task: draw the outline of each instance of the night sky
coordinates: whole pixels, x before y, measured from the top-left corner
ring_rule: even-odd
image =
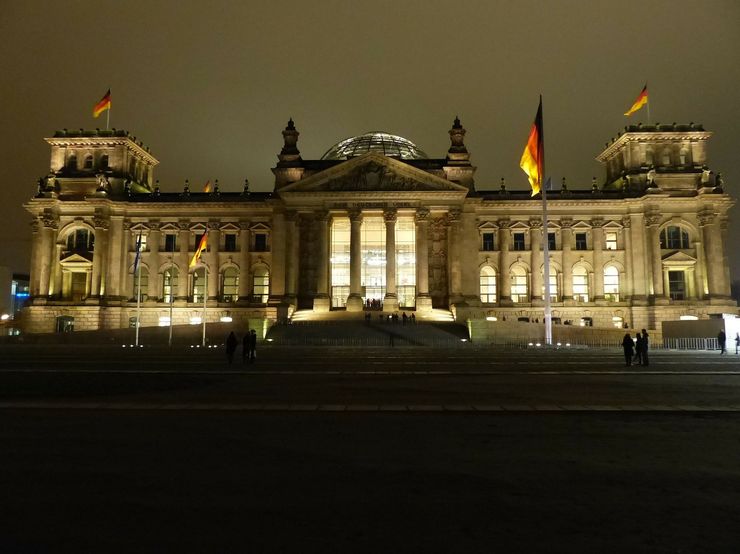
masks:
[[[537,106],[538,94],[543,94],[547,165],[556,183],[565,175],[571,188],[588,187],[594,175],[602,182],[604,171],[594,158],[623,125],[648,120],[644,109],[628,119],[622,116],[648,80],[653,123],[696,122],[715,133],[709,144],[709,167],[722,173],[729,193],[737,194],[740,135],[740,2],[706,0],[549,2],[439,1],[208,2],[185,0],[174,2],[32,2],[3,2],[0,29],[2,40],[0,93],[2,162],[0,166],[0,214],[7,238],[0,248],[0,263],[20,272],[28,271],[30,243],[29,218],[20,205],[35,194],[37,178],[49,172],[49,147],[42,141],[57,129],[105,127],[105,116],[93,120],[90,110],[110,86],[112,93],[111,127],[127,129],[148,145],[161,162],[155,174],[164,190],[180,190],[186,177],[194,187],[208,179],[219,179],[222,191],[240,190],[246,176],[256,191],[272,189],[272,168],[282,144],[281,130],[292,115],[301,134],[298,145],[304,158],[317,158],[340,139],[379,129],[408,138],[433,157],[443,157],[449,145],[448,130],[457,114],[468,131],[466,142],[477,170],[478,189],[497,188],[503,176],[511,188],[526,188],[526,178],[517,165]],[[740,279],[740,208],[733,209],[729,246],[734,280]]]

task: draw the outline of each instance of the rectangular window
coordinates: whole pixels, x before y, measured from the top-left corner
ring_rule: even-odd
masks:
[[[511,273],[511,300],[516,303],[528,301],[528,296],[527,275],[524,273]]]
[[[410,216],[399,216],[396,225],[395,235],[396,243],[396,272],[397,292],[399,307],[415,308],[416,284],[416,239],[414,218]]]
[[[267,246],[267,233],[256,233],[254,236],[254,251],[259,252],[264,252],[268,251]]]
[[[237,243],[237,235],[233,233],[229,233],[224,236],[224,252],[236,252],[237,248],[236,249]]]
[[[684,273],[683,271],[668,271],[669,288],[669,292],[671,300],[684,300],[686,296]]]
[[[587,250],[587,233],[575,233],[575,242],[576,250]]]
[[[331,297],[332,307],[337,308],[345,307],[349,293],[350,275],[350,222],[348,218],[340,217],[336,217],[332,219],[331,228],[331,238],[330,261]]]
[[[134,237],[132,249],[135,253],[136,249],[136,245],[139,240],[140,242],[140,251],[143,252],[147,251],[147,235],[143,234],[139,235],[137,232]]]
[[[617,250],[617,232],[607,231],[605,234],[605,246],[606,250]]]
[[[205,232],[195,234],[195,238],[193,250],[197,249],[203,237],[207,232],[208,231],[203,231]],[[204,251],[209,251],[210,249],[206,243],[206,250]]]
[[[513,233],[513,250],[517,251],[521,251],[525,250],[525,233]]]
[[[177,235],[173,234],[165,234],[165,252],[172,252],[176,251],[177,247]]]
[[[486,232],[482,234],[482,251],[494,251],[494,232]]]
[[[386,258],[385,235],[385,224],[382,217],[367,216],[363,218],[361,226],[361,285],[364,291],[363,302],[369,300],[382,302],[385,295]]]
[[[548,232],[548,249],[551,251],[557,250],[556,243],[556,233],[552,232]]]

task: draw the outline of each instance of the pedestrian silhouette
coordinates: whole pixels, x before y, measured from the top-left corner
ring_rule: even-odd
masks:
[[[738,355],[740,348],[740,333],[736,333],[735,341],[735,345],[736,355]]]
[[[226,353],[229,365],[233,362],[234,354],[236,350],[238,342],[236,337],[233,331],[228,335],[226,342]]]
[[[641,358],[643,366],[648,366],[649,364],[648,352],[649,348],[649,335],[646,330],[647,329],[642,329],[642,347]]]
[[[720,351],[720,355],[725,354],[726,354],[726,335],[723,329],[719,333],[717,338],[718,340]]]
[[[251,329],[250,332],[249,355],[250,363],[254,363],[256,356],[256,351],[257,337],[255,329]]]
[[[634,343],[629,333],[626,333],[624,337],[622,342],[622,346],[624,351],[625,363],[626,366],[631,366],[634,353]]]

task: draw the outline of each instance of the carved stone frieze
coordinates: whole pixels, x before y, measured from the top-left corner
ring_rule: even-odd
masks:
[[[543,222],[541,218],[531,218],[529,221],[529,225],[531,229],[541,229],[543,224]]]
[[[395,223],[397,220],[397,210],[395,209],[385,209],[383,212],[384,221],[387,223]]]
[[[625,229],[631,228],[631,218],[628,216],[626,216],[622,218],[621,222],[624,228],[627,228]]]
[[[415,219],[416,223],[424,223],[428,221],[430,213],[427,208],[418,208],[415,213]]]
[[[715,214],[711,212],[702,212],[697,214],[697,218],[701,226],[704,226],[713,224],[715,220]]]
[[[645,219],[646,225],[649,226],[655,226],[659,224],[660,224],[662,217],[660,214],[646,214]]]
[[[39,216],[45,228],[58,229],[59,225],[59,221],[58,218],[51,214],[46,213]]]

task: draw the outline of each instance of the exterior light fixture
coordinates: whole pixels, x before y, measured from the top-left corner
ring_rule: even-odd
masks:
[[[495,316],[487,316],[486,319],[488,321],[496,321],[499,319]]]
[[[198,316],[192,316],[191,318],[190,316],[189,322],[191,325],[195,325],[203,323],[202,322],[202,318]]]
[[[223,323],[230,323],[234,320],[233,319],[232,317],[227,315],[228,316],[221,316],[219,321]]]
[[[0,320],[5,321],[9,319],[10,319],[10,315],[6,313],[0,315]]]

